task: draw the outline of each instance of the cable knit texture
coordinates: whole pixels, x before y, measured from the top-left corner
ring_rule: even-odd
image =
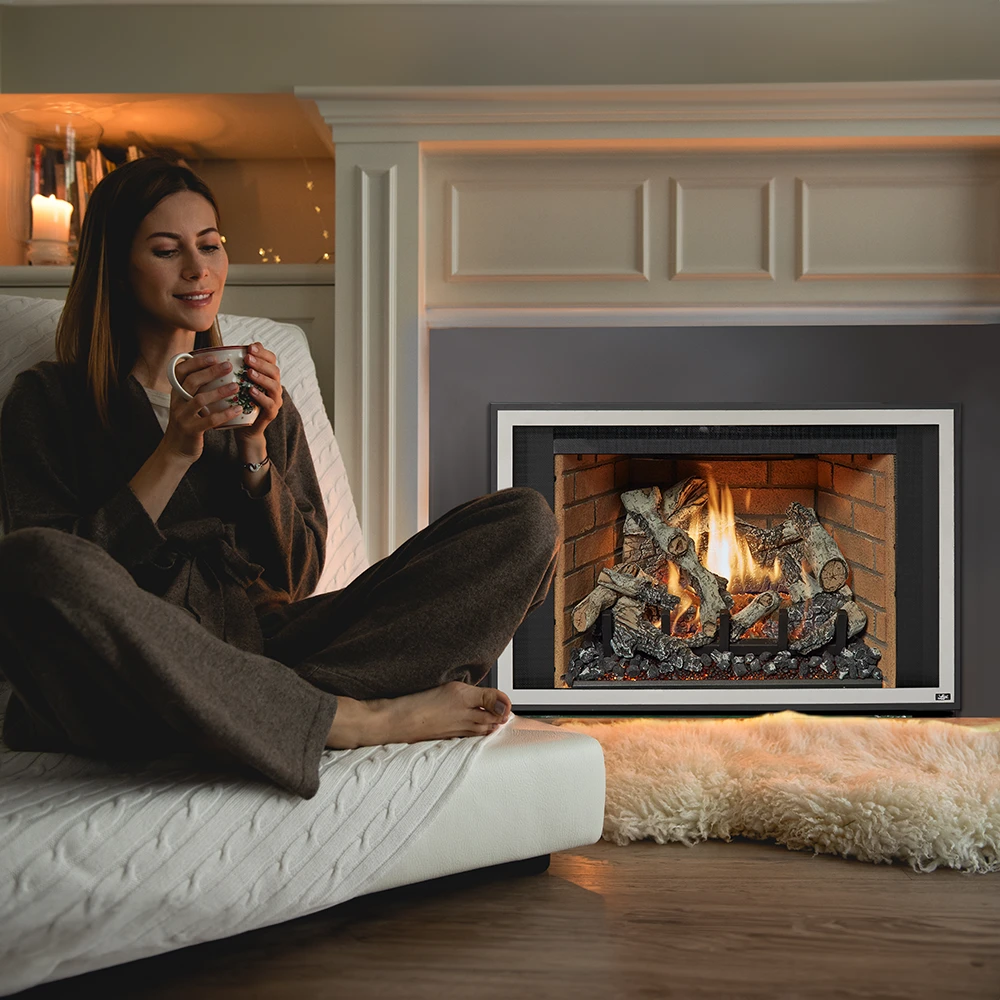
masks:
[[[71,755],[0,750],[0,990],[2,996],[45,982],[300,917],[366,893],[368,884],[441,808],[490,736],[323,752],[319,793],[307,801],[262,782],[206,773],[204,765],[182,754],[125,766]],[[8,699],[1,685],[0,706]]]

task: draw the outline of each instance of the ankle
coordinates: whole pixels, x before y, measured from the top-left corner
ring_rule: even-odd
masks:
[[[359,700],[339,695],[337,709],[326,740],[326,747],[334,749],[354,749],[359,747],[377,745],[380,741],[379,722],[380,718],[379,703]]]

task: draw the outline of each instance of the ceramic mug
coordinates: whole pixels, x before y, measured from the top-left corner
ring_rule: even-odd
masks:
[[[201,388],[201,392],[211,391],[236,380],[239,384],[237,395],[233,397],[219,397],[219,401],[208,405],[211,412],[219,412],[237,403],[243,406],[243,412],[237,414],[230,420],[220,425],[218,429],[226,429],[244,427],[254,424],[259,408],[248,391],[253,383],[246,371],[244,363],[250,344],[242,346],[208,347],[198,349],[190,353],[181,353],[171,358],[167,367],[167,373],[171,386],[188,399],[194,398],[183,389],[176,377],[175,368],[180,361],[200,355],[211,354],[218,364],[228,360],[233,368],[222,376],[207,383]]]

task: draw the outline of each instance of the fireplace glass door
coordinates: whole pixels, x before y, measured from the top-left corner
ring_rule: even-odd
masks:
[[[551,502],[562,534],[560,562],[547,603],[525,621],[498,663],[498,681],[522,710],[693,711],[798,709],[839,711],[955,708],[955,411],[880,409],[576,409],[496,405],[493,409],[496,486],[533,486]]]

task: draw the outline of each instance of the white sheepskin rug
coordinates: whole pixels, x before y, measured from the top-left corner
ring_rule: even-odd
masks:
[[[592,735],[602,743],[606,760],[607,795],[603,838],[620,845],[643,839],[691,844],[711,838],[773,839],[787,847],[887,863],[899,858],[924,873],[942,866],[980,874],[1000,870],[1000,726],[969,727],[931,720],[820,717],[785,711],[747,719],[674,720],[641,719],[606,722],[564,721],[560,727]]]

